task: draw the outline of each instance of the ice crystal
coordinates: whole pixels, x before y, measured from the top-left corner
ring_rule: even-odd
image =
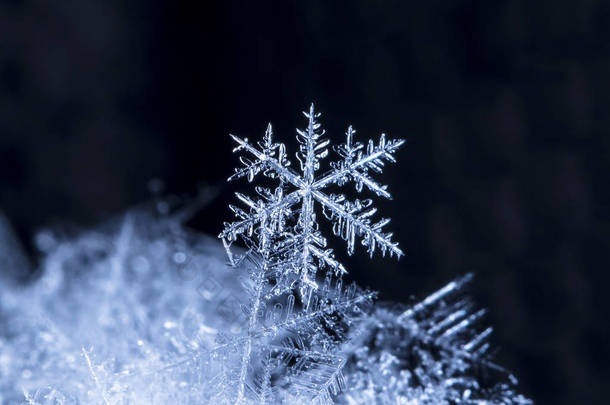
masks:
[[[482,326],[481,319],[486,311],[475,309],[471,302],[463,296],[462,289],[473,277],[469,274],[447,285],[411,307],[401,310],[380,305],[364,319],[353,339],[345,351],[349,360],[345,372],[348,377],[346,383],[348,387],[338,402],[353,405],[359,404],[468,405],[525,405],[533,403],[515,391],[516,378],[494,363],[489,353],[490,345],[487,341],[493,328]]]
[[[266,272],[275,272],[277,281],[276,290],[290,289],[298,282],[302,299],[308,300],[307,295],[318,288],[315,276],[320,268],[328,267],[338,275],[347,272],[342,264],[336,260],[331,249],[327,249],[326,239],[318,229],[317,218],[314,207],[319,204],[325,217],[333,222],[333,233],[347,241],[348,254],[352,255],[358,236],[371,256],[377,249],[399,257],[403,254],[397,243],[392,241],[392,233],[385,233],[382,228],[391,221],[383,218],[373,223],[371,218],[377,211],[371,199],[350,201],[345,195],[325,193],[325,189],[334,184],[342,186],[349,182],[354,183],[357,191],[361,192],[364,186],[380,197],[391,198],[386,186],[378,183],[371,177],[371,172],[381,173],[385,162],[395,162],[394,153],[403,144],[404,140],[386,140],[386,135],[382,133],[377,144],[369,140],[366,147],[361,143],[354,141],[355,130],[350,126],[346,133],[346,143],[334,148],[342,159],[331,163],[332,170],[319,177],[315,177],[322,161],[328,154],[329,139],[323,139],[325,132],[317,121],[321,114],[315,112],[313,103],[308,112],[303,113],[308,120],[307,129],[297,131],[297,139],[300,145],[296,156],[300,164],[300,174],[291,169],[284,144],[274,142],[271,124],[267,127],[263,140],[255,146],[244,139],[231,135],[237,146],[234,151],[245,151],[249,157],[241,156],[242,165],[229,180],[245,177],[251,182],[259,172],[270,178],[279,180],[280,184],[273,192],[267,188],[257,187],[259,197],[257,201],[237,192],[237,197],[248,207],[247,211],[231,205],[238,221],[226,224],[220,237],[227,247],[240,236],[262,256],[267,266]],[[289,224],[290,216],[299,215],[295,224]],[[257,234],[255,242],[252,237],[255,230]],[[298,280],[293,279],[292,274],[297,274]],[[289,193],[289,186],[295,190]]]
[[[35,240],[41,252],[37,279],[25,284],[0,279],[0,404],[57,405],[98,404],[281,404],[522,405],[532,403],[516,392],[516,379],[492,361],[488,340],[491,330],[482,324],[483,311],[477,311],[462,291],[470,276],[459,279],[407,308],[388,303],[374,303],[375,293],[344,282],[346,271],[327,247],[316,222],[316,208],[325,213],[352,253],[357,237],[372,254],[377,248],[398,256],[401,252],[388,234],[380,230],[386,219],[372,224],[372,204],[322,192],[326,185],[353,182],[359,192],[365,187],[386,198],[387,190],[372,179],[369,171],[379,171],[385,161],[393,161],[393,153],[402,141],[380,141],[365,148],[353,140],[354,130],[348,129],[346,143],[336,149],[342,158],[317,180],[315,174],[327,148],[312,107],[307,114],[309,128],[299,132],[301,174],[289,169],[285,146],[272,142],[270,126],[262,142],[256,147],[237,137],[238,149],[251,155],[234,176],[252,179],[259,173],[281,182],[274,190],[259,188],[256,199],[237,194],[248,209],[232,208],[239,220],[227,225],[221,236],[225,246],[182,225],[205,198],[177,209],[171,200],[155,201],[154,208],[140,207],[80,235],[64,236],[56,231],[42,231]],[[21,255],[6,221],[0,221],[0,263],[4,264],[3,272],[17,279],[29,263],[25,260],[6,260]],[[227,248],[240,237],[244,246]],[[226,266],[226,251],[233,266]]]

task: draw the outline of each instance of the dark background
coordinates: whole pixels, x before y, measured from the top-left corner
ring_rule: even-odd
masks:
[[[384,177],[396,199],[381,205],[383,214],[394,218],[390,227],[408,254],[403,259],[368,262],[362,252],[347,262],[354,279],[381,291],[382,298],[406,302],[411,295],[423,296],[469,270],[477,274],[472,292],[480,305],[489,308],[488,322],[495,326],[494,345],[500,348],[497,360],[519,376],[521,390],[540,404],[602,404],[610,382],[608,304],[610,231],[608,176],[610,165],[610,2],[598,0],[562,1],[358,1],[206,2],[94,0],[31,1],[0,1],[0,204],[33,256],[32,236],[38,228],[67,219],[85,228],[148,198],[147,181],[155,176],[165,181],[168,193],[194,193],[200,180],[220,186],[237,163],[226,135],[230,132],[253,138],[261,136],[268,121],[273,122],[277,135],[295,152],[294,128],[306,125],[301,113],[313,100],[323,113],[322,122],[333,140],[341,140],[347,124],[354,124],[362,140],[386,132],[392,137],[405,137],[408,143],[398,155],[399,165],[389,168]],[[229,214],[230,187],[194,221],[194,227],[216,234]]]

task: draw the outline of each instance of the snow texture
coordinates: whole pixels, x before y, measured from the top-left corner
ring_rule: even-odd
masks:
[[[401,249],[382,228],[389,220],[372,221],[372,203],[323,192],[326,186],[355,183],[357,193],[366,188],[378,196],[390,198],[386,188],[372,179],[369,172],[380,172],[384,162],[391,161],[402,141],[387,141],[383,135],[377,144],[370,141],[366,147],[354,141],[354,129],[348,128],[346,143],[336,148],[341,158],[325,175],[316,176],[327,147],[312,107],[306,114],[309,126],[298,133],[300,174],[290,169],[284,146],[273,142],[271,126],[257,147],[236,136],[237,150],[247,153],[233,178],[247,177],[251,182],[258,173],[279,181],[276,189],[257,188],[257,199],[237,194],[248,209],[232,208],[238,220],[227,224],[220,236],[225,246],[182,225],[198,202],[168,211],[166,202],[157,202],[154,208],[141,207],[93,230],[67,237],[57,232],[42,231],[35,240],[42,253],[37,279],[25,284],[0,279],[0,404],[329,404],[527,404],[531,402],[515,392],[516,379],[492,361],[487,340],[492,330],[481,325],[484,312],[476,310],[462,292],[471,276],[458,279],[423,300],[406,307],[387,303],[374,303],[375,293],[344,282],[346,270],[338,261],[317,226],[317,210],[332,222],[335,234],[346,241],[350,255],[359,239],[371,255],[378,250],[400,257]],[[21,258],[6,221],[0,223],[1,245],[15,248],[14,256]],[[0,256],[4,274],[20,274],[23,261],[9,261]],[[242,248],[230,246],[240,240]]]

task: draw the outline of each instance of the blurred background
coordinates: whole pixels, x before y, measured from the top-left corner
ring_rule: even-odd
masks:
[[[230,214],[226,207],[235,189],[249,190],[247,184],[223,185],[238,162],[231,152],[228,132],[252,138],[261,137],[268,121],[273,123],[277,139],[286,141],[289,151],[295,152],[294,129],[307,124],[300,112],[315,102],[330,138],[340,141],[348,124],[353,124],[362,140],[383,133],[408,140],[398,155],[399,164],[388,168],[383,178],[395,197],[380,206],[407,255],[400,260],[363,260],[363,251],[346,262],[354,280],[381,291],[381,299],[408,302],[413,296],[421,297],[465,272],[476,272],[473,294],[479,306],[488,308],[498,360],[520,379],[520,389],[539,404],[605,404],[610,380],[610,330],[608,312],[610,229],[608,175],[610,168],[610,3],[602,0],[561,1],[400,1],[214,2],[65,0],[61,1],[5,0],[0,2],[0,208],[10,220],[34,263],[37,255],[31,240],[37,229],[69,221],[80,227],[88,227],[150,198],[149,179],[162,179],[168,193],[193,195],[201,181],[218,187],[220,195],[191,222],[193,228],[216,235]],[[338,256],[344,259],[346,250],[338,245]]]

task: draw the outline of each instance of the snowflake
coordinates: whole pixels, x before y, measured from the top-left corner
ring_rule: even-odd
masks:
[[[392,233],[386,233],[381,229],[391,221],[384,218],[374,223],[371,218],[377,211],[371,199],[350,201],[344,194],[330,194],[324,191],[331,185],[342,186],[349,182],[354,183],[358,193],[365,187],[380,197],[391,198],[386,186],[378,183],[371,176],[371,172],[381,173],[385,162],[395,162],[394,153],[405,141],[401,139],[388,141],[383,133],[376,145],[371,139],[366,146],[354,140],[355,130],[349,125],[346,134],[346,142],[334,148],[342,159],[330,164],[331,170],[320,177],[316,176],[322,160],[328,156],[329,139],[322,139],[325,133],[317,121],[321,113],[315,113],[313,103],[308,112],[303,113],[308,120],[308,127],[303,130],[297,129],[297,139],[300,145],[296,156],[300,164],[300,174],[290,168],[291,164],[287,157],[285,144],[274,143],[271,123],[267,128],[263,140],[255,145],[249,144],[248,139],[230,135],[237,144],[234,152],[245,151],[251,158],[243,156],[239,159],[243,165],[228,180],[246,177],[251,183],[258,173],[272,179],[279,179],[280,184],[273,192],[267,188],[257,187],[257,192],[262,199],[256,201],[240,193],[235,194],[249,208],[248,212],[234,206],[230,207],[238,218],[235,222],[227,223],[219,236],[223,241],[231,262],[236,263],[229,249],[230,245],[241,235],[250,249],[259,253],[269,264],[268,271],[276,273],[278,294],[291,289],[299,282],[302,298],[317,289],[316,274],[321,267],[329,267],[337,276],[346,272],[345,267],[335,259],[332,249],[328,249],[326,239],[318,229],[315,205],[321,207],[324,216],[333,223],[333,233],[346,241],[348,254],[353,254],[357,237],[361,240],[371,257],[376,250],[400,257],[403,253],[396,242],[392,242]],[[298,214],[297,222],[290,225],[290,218]],[[294,189],[287,194],[288,187]],[[255,240],[251,236],[257,232]]]

